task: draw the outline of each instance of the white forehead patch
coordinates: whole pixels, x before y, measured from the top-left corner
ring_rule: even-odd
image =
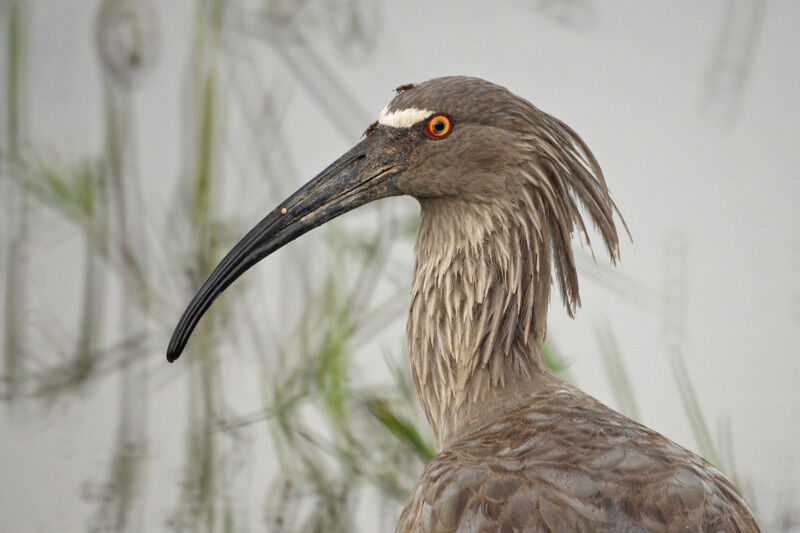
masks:
[[[421,109],[412,107],[388,112],[388,106],[381,111],[377,122],[382,125],[399,128],[408,128],[434,114],[434,112],[426,109]]]

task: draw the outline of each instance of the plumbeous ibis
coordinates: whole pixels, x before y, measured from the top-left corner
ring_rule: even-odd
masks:
[[[567,125],[504,88],[474,77],[445,77],[402,87],[359,143],[269,213],[222,260],[195,295],[178,324],[167,350],[170,362],[180,355],[193,329],[218,294],[255,263],[311,229],[368,202],[395,195],[411,195],[421,206],[407,338],[413,383],[441,451],[427,464],[398,521],[397,532],[540,532],[605,531],[636,532],[758,532],[750,508],[732,484],[711,464],[656,432],[616,412],[554,375],[545,367],[541,353],[551,286],[555,280],[570,315],[579,304],[578,279],[570,241],[576,231],[588,240],[587,225],[594,225],[612,261],[618,257],[618,236],[613,215],[616,210],[597,161],[581,138]]]

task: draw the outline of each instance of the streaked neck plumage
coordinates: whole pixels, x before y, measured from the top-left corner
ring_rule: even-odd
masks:
[[[538,197],[523,195],[513,206],[445,199],[421,200],[421,218],[417,241],[411,306],[407,329],[412,378],[438,444],[444,446],[492,409],[517,393],[539,388],[551,380],[541,356],[550,286],[550,252],[542,237],[542,222],[538,217],[544,210]]]

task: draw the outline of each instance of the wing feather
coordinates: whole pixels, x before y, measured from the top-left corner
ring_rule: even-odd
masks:
[[[578,391],[570,390],[543,398],[533,397],[530,405],[462,439],[438,455],[426,467],[417,488],[412,493],[398,523],[397,532],[431,533],[620,531],[633,533],[669,531],[759,532],[747,505],[732,485],[709,463],[651,430],[624,417]]]

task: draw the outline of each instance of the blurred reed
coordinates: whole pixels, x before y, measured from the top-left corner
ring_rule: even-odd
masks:
[[[70,161],[41,146],[25,147],[25,80],[29,31],[24,1],[5,0],[3,25],[6,31],[5,137],[0,165],[6,225],[3,399],[42,399],[50,404],[113,374],[119,378],[119,414],[112,454],[103,481],[89,484],[85,494],[97,504],[87,526],[92,531],[148,531],[145,486],[149,461],[148,402],[152,395],[150,359],[162,360],[163,342],[177,314],[242,228],[223,200],[232,190],[234,204],[248,206],[252,175],[274,204],[296,182],[290,144],[281,127],[286,105],[299,86],[322,112],[323,119],[349,140],[372,120],[317,48],[321,33],[350,61],[365,61],[380,36],[380,7],[366,0],[285,2],[262,0],[195,0],[186,92],[185,152],[176,196],[166,222],[149,215],[136,165],[142,156],[136,146],[135,96],[160,54],[156,5],[146,0],[102,0],[97,16],[95,42],[102,71],[104,150]],[[341,221],[322,230],[325,262],[312,265],[301,242],[274,259],[283,283],[269,290],[291,293],[293,305],[278,311],[279,324],[243,293],[240,305],[221,297],[195,332],[183,369],[187,383],[187,422],[177,503],[159,521],[175,531],[242,531],[252,528],[244,502],[253,482],[242,483],[242,463],[248,462],[247,430],[267,427],[271,445],[255,452],[270,455],[274,472],[254,490],[265,494],[261,511],[267,530],[278,532],[389,530],[424,464],[436,453],[431,433],[417,402],[399,341],[393,337],[406,310],[409,269],[392,261],[393,248],[414,238],[416,217],[381,206],[368,212],[378,223],[353,227]],[[69,347],[54,341],[49,358],[28,358],[26,272],[34,237],[30,230],[33,205],[43,206],[76,227],[83,238],[80,316]],[[687,417],[701,452],[736,479],[729,426],[715,447],[682,358],[685,291],[685,247],[669,245],[664,289],[651,289],[581,252],[576,252],[583,276],[664,322],[664,341]],[[222,385],[221,357],[230,349],[255,356],[260,373],[260,408],[252,413],[235,413],[227,406]],[[618,409],[635,418],[641,417],[618,342],[609,324],[596,329],[599,350]],[[576,30],[593,21],[596,6],[584,1],[527,2],[528,6]],[[381,348],[387,376],[379,385],[363,379],[361,349],[377,339],[388,339]],[[550,337],[542,352],[549,367],[571,381],[568,361]],[[263,48],[278,58],[273,79],[262,77],[256,66]],[[236,143],[228,141],[234,109],[245,118]],[[117,301],[109,296],[109,277],[117,281],[123,294]],[[242,175],[223,178],[227,162],[243,170]],[[255,295],[264,295],[257,280],[243,280]],[[358,510],[367,510],[371,524],[357,521]],[[105,310],[114,302],[118,307],[113,322]]]
[[[4,285],[4,379],[9,395],[13,398],[24,363],[28,326],[26,319],[28,307],[26,274],[28,262],[30,233],[30,209],[27,195],[8,184],[0,184],[3,195],[4,225],[6,229],[6,263]],[[5,157],[12,165],[8,172],[15,172],[14,166],[21,160],[27,119],[25,102],[28,23],[28,9],[25,0],[9,0],[4,7],[6,12],[4,30],[6,36],[5,79],[5,110],[4,147]]]
[[[155,14],[152,6],[147,0],[102,0],[95,24],[95,43],[103,74],[105,132],[104,187],[106,238],[110,253],[116,256],[140,286],[146,284],[149,245],[140,218],[144,208],[138,171],[138,160],[133,123],[135,114],[133,94],[154,64],[157,44]],[[106,481],[101,485],[97,509],[89,527],[95,531],[140,531],[144,529],[144,485],[147,463],[148,374],[140,356],[147,352],[141,351],[133,358],[126,358],[120,366],[119,379],[118,427]],[[144,347],[150,335],[145,313],[151,306],[147,291],[140,295],[138,302],[132,298],[122,298],[119,302],[120,337],[136,337]],[[87,278],[85,298],[98,297],[103,292],[91,286],[96,285],[101,269],[95,266],[97,256],[89,248],[86,263],[95,269],[91,284]]]
[[[610,325],[608,321],[595,329],[604,368],[614,396],[616,407],[620,412],[637,421],[641,421],[641,415],[634,394],[631,382],[622,357],[619,345]]]

